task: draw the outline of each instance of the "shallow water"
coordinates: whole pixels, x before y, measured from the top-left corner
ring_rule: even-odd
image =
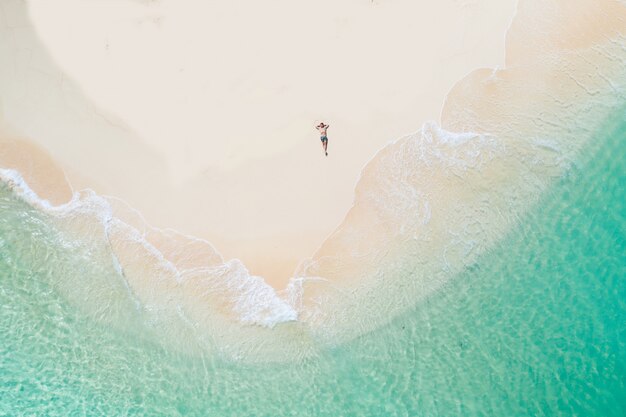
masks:
[[[0,194],[0,415],[66,415],[331,416],[423,416],[478,415],[507,416],[545,415],[620,416],[626,415],[626,181],[624,145],[626,129],[622,110],[615,113],[563,178],[538,203],[497,245],[439,290],[386,325],[341,345],[320,344],[315,355],[286,362],[242,363],[216,350],[175,348],[165,339],[192,340],[180,336],[194,330],[164,326],[137,306],[118,272],[96,248],[73,245],[42,214],[14,197],[4,185]]]

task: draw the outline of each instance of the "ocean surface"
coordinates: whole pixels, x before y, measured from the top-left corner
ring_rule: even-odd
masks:
[[[95,244],[72,238],[68,227],[15,194],[6,180],[0,187],[0,416],[319,416],[626,416],[626,138],[626,107],[615,108],[570,165],[496,243],[438,288],[393,319],[340,343],[312,339],[284,347],[288,357],[259,360],[238,360],[227,353],[229,343],[210,339],[220,333],[201,332],[191,322],[185,330],[183,314],[174,325],[170,311],[136,300],[106,243]],[[247,325],[270,334],[295,324],[286,321],[271,328]],[[265,344],[267,334],[249,335],[251,344]],[[296,328],[286,331],[300,336],[305,333]],[[378,311],[382,317],[394,307]]]

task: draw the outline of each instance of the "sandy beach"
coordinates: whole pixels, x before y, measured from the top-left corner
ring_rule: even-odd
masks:
[[[1,118],[12,134],[41,149],[44,159],[23,161],[33,178],[46,178],[37,191],[56,204],[70,197],[64,176],[74,190],[89,188],[100,194],[117,197],[138,210],[149,224],[159,228],[169,228],[210,241],[224,259],[240,258],[252,274],[261,276],[277,288],[282,288],[302,260],[310,257],[341,222],[353,202],[353,191],[363,166],[388,142],[416,130],[427,120],[436,120],[449,87],[475,68],[503,66],[505,32],[515,11],[515,0],[476,2],[448,0],[427,5],[406,1],[324,1],[306,6],[283,1],[209,4],[194,1],[120,2],[110,4],[64,0],[56,3],[5,1],[0,6],[1,28],[11,36],[0,36],[0,60],[11,63],[0,68]],[[322,120],[329,124],[329,157],[324,157],[314,125]],[[3,144],[2,156],[5,166],[20,165],[12,155]],[[285,22],[283,12],[294,18]]]

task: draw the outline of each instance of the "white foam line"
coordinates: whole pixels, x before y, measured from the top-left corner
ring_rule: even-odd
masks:
[[[166,233],[168,232],[176,234],[186,239],[202,243],[208,245],[210,249],[214,251],[217,256],[223,261],[223,256],[218,252],[213,244],[207,240],[199,237],[184,233],[173,228],[160,228],[153,225],[149,223],[141,212],[137,209],[132,206],[125,200],[119,197],[108,195],[103,195],[101,196],[107,199],[116,200],[124,204],[126,208],[130,210],[140,218],[145,228],[155,232]],[[144,233],[145,236],[145,230]]]
[[[145,239],[145,235],[136,228],[113,216],[110,204],[104,196],[99,196],[92,190],[86,189],[79,192],[74,192],[70,201],[56,206],[41,197],[31,188],[17,170],[0,168],[0,180],[7,185],[14,195],[33,207],[54,215],[64,215],[82,207],[81,194],[87,194],[88,201],[95,202],[101,205],[93,210],[104,229],[106,240],[111,252],[115,267],[121,275],[127,289],[137,308],[142,308],[139,299],[130,286],[123,267],[112,246],[110,238],[110,229],[116,222],[126,229],[126,238],[140,244],[153,256],[157,259],[160,266],[165,268],[173,274],[176,281],[181,283],[181,274],[176,265],[166,258],[155,246]],[[233,259],[219,265],[227,272],[235,275],[236,283],[231,279],[226,282],[227,286],[232,292],[233,288],[238,296],[232,296],[235,312],[239,314],[238,319],[244,324],[258,325],[271,328],[280,323],[297,320],[298,311],[261,277],[251,275],[240,260]],[[145,222],[147,228],[157,231],[170,231],[191,240],[208,244],[213,249],[212,245],[206,240],[189,236],[172,229],[160,229],[152,226]],[[115,197],[111,197],[125,204],[141,217],[145,221],[141,213],[134,209],[123,200]],[[201,272],[208,272],[216,268],[207,266],[195,269]]]

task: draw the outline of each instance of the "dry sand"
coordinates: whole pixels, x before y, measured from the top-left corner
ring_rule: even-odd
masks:
[[[23,1],[5,0],[0,3],[0,117],[14,131],[49,152],[66,174],[74,189],[89,187],[102,194],[119,197],[138,209],[149,223],[208,239],[225,258],[241,258],[252,273],[265,277],[274,287],[283,287],[300,260],[309,257],[339,224],[352,204],[354,186],[365,163],[390,140],[419,129],[424,120],[437,119],[445,96],[454,83],[475,68],[503,66],[505,33],[515,11],[515,0],[413,2],[406,0],[340,2],[323,0],[307,5],[275,0],[269,2],[133,1],[103,2],[93,0]],[[321,119],[330,124],[329,158],[323,156],[314,124]],[[67,187],[61,185],[55,203],[68,197]],[[54,187],[42,185],[38,191],[50,194]],[[53,165],[37,163],[43,177],[48,177],[43,167]]]

